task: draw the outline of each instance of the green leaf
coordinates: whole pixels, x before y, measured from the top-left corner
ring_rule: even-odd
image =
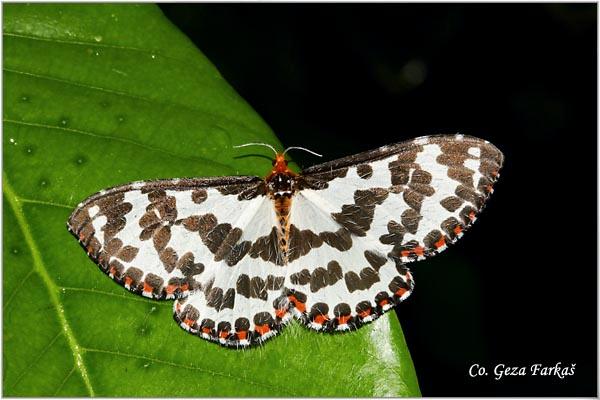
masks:
[[[269,160],[232,149],[232,145],[259,140],[280,146],[270,129],[221,77],[213,65],[152,5],[92,5],[6,4],[4,8],[4,171],[3,180],[4,208],[3,387],[5,396],[384,396],[419,396],[419,391],[412,362],[397,318],[393,313],[354,333],[343,335],[318,335],[294,323],[262,347],[243,351],[226,349],[187,334],[172,321],[172,303],[148,300],[130,293],[107,278],[87,257],[65,228],[66,219],[79,201],[102,188],[140,179],[237,174],[263,175],[270,167]],[[257,151],[270,157],[269,151]]]

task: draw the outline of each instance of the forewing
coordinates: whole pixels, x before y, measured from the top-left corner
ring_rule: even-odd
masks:
[[[303,173],[304,181],[302,195],[356,237],[370,237],[376,244],[376,250],[399,259],[405,263],[437,254],[456,241],[473,223],[491,193],[503,161],[503,155],[493,144],[481,139],[460,135],[442,135],[419,138],[309,168]]]
[[[273,302],[281,291],[283,276],[282,267],[262,262],[259,251],[252,247],[257,237],[269,235],[274,225],[274,211],[264,192],[263,180],[253,177],[231,177],[223,178],[164,180],[134,183],[106,190],[90,197],[77,208],[69,219],[68,226],[90,256],[109,276],[132,292],[156,299],[183,298],[190,295],[189,302],[175,304],[175,317],[183,328],[206,339],[220,340],[222,344],[233,346],[254,343],[271,336],[281,321],[276,315]],[[236,325],[246,333],[246,339],[238,340]],[[230,325],[226,335],[217,329]],[[263,334],[254,335],[256,324]]]

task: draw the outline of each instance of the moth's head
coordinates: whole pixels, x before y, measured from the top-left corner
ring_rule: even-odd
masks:
[[[287,175],[292,178],[298,175],[292,171],[288,167],[288,162],[285,158],[285,154],[290,150],[302,150],[310,153],[319,157],[321,157],[321,155],[310,150],[302,147],[295,146],[289,147],[281,153],[277,152],[274,147],[269,144],[263,143],[248,143],[244,144],[233,146],[235,148],[239,148],[249,146],[262,146],[270,148],[275,154],[275,158],[272,162],[273,168],[266,177],[265,180],[269,183],[275,175],[282,174]]]
[[[277,153],[275,158],[272,162],[273,168],[271,172],[273,174],[284,174],[290,172],[289,168],[288,167],[288,162],[285,158],[285,157],[284,153]]]
[[[297,175],[288,168],[288,162],[285,158],[286,153],[290,150],[302,150],[310,153],[319,157],[321,157],[321,155],[310,150],[302,147],[293,146],[287,148],[281,153],[275,152],[276,156],[272,163],[273,164],[273,168],[269,176],[276,174],[287,174],[292,176],[292,177]]]

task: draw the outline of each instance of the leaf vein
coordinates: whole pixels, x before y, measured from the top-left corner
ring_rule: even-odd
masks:
[[[9,297],[4,304],[3,307],[5,313],[8,308],[8,306],[24,284],[33,274],[35,269],[31,269],[12,292]]]
[[[28,76],[37,79],[48,80],[65,84],[103,92],[107,93],[126,97],[147,102],[172,105],[165,102],[159,102],[153,99],[124,92],[83,83],[63,79],[47,75],[38,74],[30,72],[22,71],[4,67],[3,70],[7,72],[22,75]]]
[[[259,137],[258,135],[246,126],[245,126],[225,115],[217,114],[210,114],[205,110],[192,107],[186,104],[180,104],[167,101],[161,101],[151,98],[132,94],[112,89],[105,88],[59,78],[47,75],[45,75],[3,67],[3,70],[7,72],[27,76],[38,79],[52,81],[87,89],[95,90],[111,94],[125,97],[161,106],[161,107],[168,106],[179,108],[184,108],[194,112],[205,114],[215,118],[215,120],[222,121],[227,121],[235,125],[243,127],[246,132],[257,138]],[[229,130],[223,129],[224,133],[228,136],[230,141],[232,140]],[[215,125],[221,127],[221,124],[215,122]]]
[[[35,199],[25,198],[20,198],[20,201],[23,203],[35,204],[44,205],[63,208],[69,209],[73,209],[75,206],[51,201],[47,201]]]
[[[3,122],[19,125],[41,128],[82,135],[107,140],[112,140],[129,144],[141,147],[151,151],[162,153],[181,159],[185,159],[197,162],[209,163],[220,168],[224,168],[231,169],[231,168],[214,160],[201,157],[188,157],[171,152],[167,150],[153,147],[133,140],[107,135],[102,135],[95,133],[78,129],[56,126],[33,122],[28,122],[4,118]]]
[[[156,52],[150,52],[145,49],[127,46],[116,45],[103,43],[82,41],[68,40],[61,39],[55,38],[47,38],[39,36],[33,35],[28,35],[5,31],[3,34],[5,36],[14,37],[24,39],[41,41],[52,42],[77,46],[90,46],[104,48],[111,48],[125,50],[136,51],[148,54],[160,55]],[[159,56],[167,58],[173,58],[168,56],[161,55]]]
[[[54,393],[53,397],[54,396],[62,389],[64,385],[73,373],[75,371],[75,367],[73,367],[68,373]]]
[[[20,374],[15,380],[11,387],[12,388],[16,387],[16,386],[26,375],[30,370],[31,366],[38,362],[49,349],[56,341],[62,334],[62,331],[59,331],[39,353],[23,370]]]
[[[132,296],[122,295],[105,291],[95,289],[76,287],[62,287],[60,288],[66,291],[81,292],[85,292],[94,294],[98,294],[115,297],[125,300],[141,302],[148,304],[150,303],[162,306],[170,306],[170,304],[166,302],[160,301],[156,302],[152,302],[149,300]]]
[[[229,379],[234,379],[243,382],[261,386],[281,391],[283,388],[272,385],[262,382],[256,381],[239,376],[215,371],[191,365],[187,365],[173,362],[152,357],[123,352],[91,348],[84,348],[85,351],[90,352],[101,353],[144,360],[181,368],[198,371],[215,376],[223,377]]]

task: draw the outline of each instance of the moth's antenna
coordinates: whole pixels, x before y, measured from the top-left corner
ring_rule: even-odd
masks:
[[[264,143],[247,143],[245,144],[244,144],[233,146],[234,148],[238,148],[250,146],[262,146],[270,148],[277,156],[278,153],[274,147],[268,144]]]
[[[301,147],[294,146],[292,147],[288,147],[283,153],[284,156],[289,150],[295,150],[293,149],[301,150],[305,151],[319,157],[322,157],[322,155],[308,149]]]

